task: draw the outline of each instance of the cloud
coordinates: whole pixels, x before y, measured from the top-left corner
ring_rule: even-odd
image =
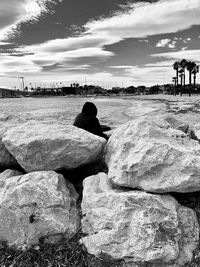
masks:
[[[172,83],[171,82],[171,77],[173,77],[174,73],[172,66],[174,62],[172,61],[162,61],[158,62],[146,64],[142,66],[129,66],[131,65],[123,66],[110,66],[110,68],[119,69],[121,70],[121,75],[126,77],[132,84],[137,85],[144,85],[148,86],[154,84]]]
[[[130,65],[118,65],[116,66],[109,66],[109,68],[118,69],[129,69],[130,67],[130,69],[134,66]]]
[[[86,24],[87,33],[94,34],[102,34],[108,33],[111,37],[120,35],[121,39],[128,38],[138,38],[150,36],[158,34],[177,32],[181,30],[187,29],[194,25],[200,24],[200,18],[199,14],[200,4],[199,0],[189,0],[185,1],[179,0],[164,0],[154,3],[147,3],[133,4],[131,9],[126,13],[115,16],[105,19],[100,20],[92,21]]]
[[[97,62],[102,61],[109,57],[113,55],[113,52],[105,51],[99,48],[92,47],[90,48],[85,48],[68,51],[64,52],[56,53],[43,53],[41,52],[36,54],[30,55],[24,55],[23,57],[15,56],[0,56],[0,72],[5,73],[13,72],[20,73],[24,72],[28,73],[32,73],[42,71],[43,67],[52,67],[52,69],[61,68],[79,68],[81,60],[82,61],[82,65],[86,66],[88,62],[92,62],[97,61]]]
[[[0,57],[0,71],[14,71],[11,65],[13,63],[17,64],[16,72],[24,71],[28,73],[35,73],[38,75],[53,75],[52,71],[48,73],[46,69],[50,68],[64,74],[66,69],[76,70],[80,66],[83,71],[87,69],[84,66],[104,61],[115,55],[113,52],[107,50],[107,46],[118,43],[124,39],[133,38],[137,38],[141,41],[147,42],[147,37],[162,34],[173,33],[190,28],[191,26],[200,24],[200,15],[199,17],[200,4],[200,0],[161,0],[161,1],[150,3],[129,4],[129,8],[115,14],[110,17],[90,21],[83,26],[84,31],[75,37],[52,40],[35,45],[17,47],[15,50],[23,56],[17,57],[11,56],[7,58]],[[45,1],[29,0],[0,0],[1,4],[0,9],[0,19],[3,18],[0,30],[0,40],[16,27],[16,25],[24,21],[29,21],[38,18],[46,8]],[[141,83],[156,82],[162,82],[163,76],[171,73],[171,67],[166,72],[167,66],[159,66],[150,66],[125,66],[123,72],[129,81]],[[152,57],[159,58],[173,59],[177,57],[185,58],[186,51],[166,53],[152,55]],[[175,48],[177,40],[163,39],[158,42],[160,42],[160,47],[166,45],[170,48]],[[101,72],[101,74],[92,77],[106,77],[111,80],[118,79],[111,74]],[[199,50],[194,50],[187,55],[197,58]],[[112,68],[119,69],[120,65]],[[189,37],[185,40],[189,41]],[[40,5],[36,3],[43,3]],[[20,63],[22,67],[20,70]]]
[[[158,68],[163,67],[161,68],[166,67],[172,67],[172,66],[174,62],[173,60],[168,60],[170,61],[160,61],[153,63],[148,63],[143,66],[146,67],[154,67],[155,68],[156,67]]]
[[[5,46],[13,44],[10,42],[5,42],[1,41],[3,42],[0,41],[0,46]]]
[[[156,47],[164,47],[168,46],[171,41],[171,39],[161,39],[161,41],[160,39],[156,45]]]
[[[200,62],[200,50],[182,50],[184,51],[170,52],[166,53],[152,54],[151,57],[164,58],[172,59],[177,60],[185,59],[187,60],[191,60],[196,62]]]
[[[176,47],[176,43],[178,42],[175,41],[173,41],[167,46],[172,49]]]
[[[186,44],[191,41],[191,38],[187,38],[183,39],[183,42]]]
[[[133,85],[144,85],[149,86],[155,84],[163,84],[172,83],[172,77],[174,77],[175,73],[175,72],[172,66],[173,66],[174,61],[178,59],[183,59],[182,54],[186,53],[186,58],[190,59],[191,58],[193,53],[189,54],[190,53],[187,54],[187,51],[181,51],[179,52],[174,52],[158,54],[159,55],[157,56],[162,55],[162,57],[167,54],[167,58],[169,58],[169,60],[161,61],[153,63],[149,63],[142,66],[121,65],[114,66],[110,66],[110,68],[119,69],[120,69],[121,73],[121,76],[126,75],[128,81]],[[186,77],[186,82],[188,82],[188,74]],[[200,49],[198,52],[199,56],[200,54]]]
[[[109,45],[109,44],[118,42],[120,40],[118,37],[112,38],[108,35],[101,36],[97,35],[82,35],[82,36],[66,38],[60,39],[50,40],[41,44],[27,46],[23,46],[16,49],[19,52],[24,53],[22,52],[43,53],[54,53],[70,51],[78,49],[89,48],[100,48],[104,46],[105,45]]]
[[[109,18],[92,21],[89,22],[84,26],[86,31],[77,37],[73,37],[53,40],[50,40],[42,44],[22,47],[18,48],[17,51],[23,53],[34,53],[35,62],[41,63],[41,56],[45,57],[43,62],[48,64],[59,61],[63,61],[60,53],[63,53],[63,59],[70,57],[82,58],[84,54],[80,51],[92,51],[86,54],[91,59],[97,53],[97,58],[101,61],[101,57],[104,59],[114,55],[112,52],[104,50],[104,46],[114,44],[119,42],[125,38],[143,38],[147,36],[162,33],[175,32],[189,27],[200,22],[199,12],[197,10],[200,6],[199,0],[189,0],[186,2],[182,2],[182,0],[163,0],[155,3],[147,3],[133,4],[129,10],[123,13],[115,15]],[[170,48],[174,48],[177,40],[169,41],[171,39],[162,39],[158,45],[160,47],[166,45]]]
[[[167,47],[172,49],[176,48],[176,46],[177,42],[187,44],[191,41],[191,38],[187,37],[189,38],[184,38],[180,37],[180,38],[175,37],[171,40],[172,39],[163,39],[159,40],[157,44],[156,43],[156,47]]]
[[[4,40],[8,39],[9,35],[12,35],[16,33],[17,29],[17,27],[20,23],[30,21],[37,21],[38,18],[43,14],[48,11],[46,3],[48,2],[52,2],[52,0],[11,0],[7,1],[3,0],[0,0],[0,22],[1,20],[0,29],[0,40]]]
[[[6,74],[7,73],[23,73],[38,72],[42,70],[40,66],[39,66],[32,61],[31,60],[27,60],[27,58],[22,57],[4,56],[0,56],[0,73]]]

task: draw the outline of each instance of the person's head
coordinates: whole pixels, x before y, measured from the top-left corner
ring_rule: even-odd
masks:
[[[96,117],[97,113],[97,107],[91,102],[87,102],[83,105],[82,112],[83,113],[89,116]]]

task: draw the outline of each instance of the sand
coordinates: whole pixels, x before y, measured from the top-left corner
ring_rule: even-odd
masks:
[[[188,123],[192,126],[200,122],[200,95],[190,96],[192,97],[184,96],[176,96],[159,94],[161,95],[141,95],[137,96],[97,97],[80,98],[76,97],[57,97],[35,98],[0,99],[0,119],[6,115],[15,115],[26,118],[28,120],[34,119],[35,120],[63,121],[72,124],[76,115],[81,111],[83,104],[87,101],[94,102],[98,109],[98,117],[101,123],[109,125],[112,127],[116,127],[123,123],[138,117],[148,114],[152,116],[163,114],[175,115],[177,119],[181,120]]]

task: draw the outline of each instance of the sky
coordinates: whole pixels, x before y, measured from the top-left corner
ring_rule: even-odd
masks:
[[[148,86],[157,84],[170,83],[175,75],[172,65],[177,60],[185,59],[194,61],[200,65],[200,0],[152,0],[146,1],[124,0],[0,0],[0,86],[9,88],[22,87],[20,77],[24,77],[25,85],[31,87],[68,86],[72,83],[100,85],[105,88],[135,86],[144,85]],[[200,84],[200,73],[196,79]]]

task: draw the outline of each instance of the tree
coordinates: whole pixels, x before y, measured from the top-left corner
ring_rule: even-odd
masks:
[[[177,77],[173,77],[172,80],[173,83],[174,81],[174,93],[173,91],[174,96],[176,96],[176,92],[177,82]]]
[[[182,74],[183,82],[184,92],[185,90],[185,70],[187,66],[187,60],[183,59],[182,59],[180,63],[180,65],[183,71]]]
[[[175,71],[176,69],[176,86],[178,90],[179,80],[178,78],[179,76],[180,62],[179,61],[175,61],[177,62],[174,62],[173,67]],[[175,93],[176,95],[176,92]]]
[[[199,71],[199,66],[197,65],[193,68],[192,72],[193,76],[194,89],[195,89],[196,83],[196,75]]]
[[[192,77],[193,70],[195,69],[196,65],[196,63],[192,61],[188,61],[187,64],[187,69],[189,73],[189,96],[191,96],[191,91]]]
[[[181,85],[180,94],[182,97],[182,91],[183,93],[182,88],[183,84],[184,70],[182,69],[180,69],[179,72],[180,73],[179,76],[181,79]]]

